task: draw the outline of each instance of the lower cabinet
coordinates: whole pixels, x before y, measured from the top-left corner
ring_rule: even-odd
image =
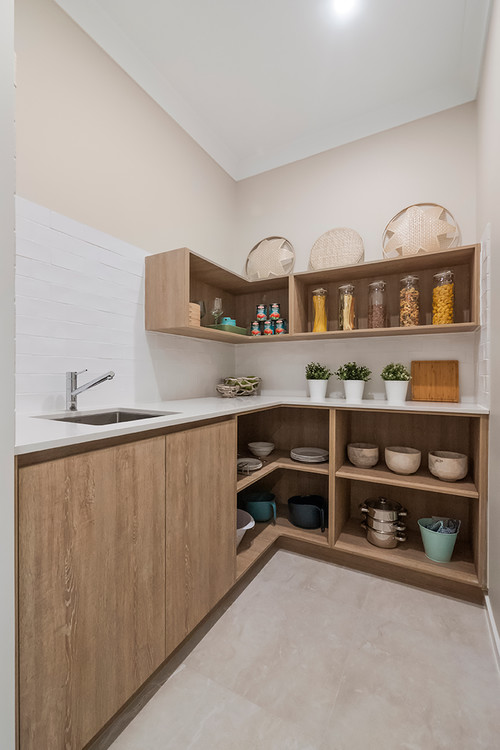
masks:
[[[21,467],[18,474],[19,516],[19,725],[21,750],[81,750],[165,658],[165,437],[162,436]]]
[[[222,422],[204,425],[166,436],[166,535],[167,545],[166,568],[167,594],[166,638],[167,655],[171,652],[205,616],[234,584],[236,575],[236,420]]]

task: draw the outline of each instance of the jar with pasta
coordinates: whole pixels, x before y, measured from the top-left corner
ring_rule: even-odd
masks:
[[[386,295],[386,283],[382,280],[373,282],[368,285],[368,329],[381,328],[385,328],[387,324]]]
[[[454,275],[451,270],[445,270],[434,275],[433,299],[433,316],[432,321],[433,325],[442,325],[454,323],[454,306],[455,288]]]
[[[351,284],[346,284],[339,287],[338,291],[339,295],[339,330],[351,331],[355,329],[356,320],[355,311],[355,305],[354,286]]]
[[[400,280],[400,326],[405,327],[418,326],[420,321],[420,302],[419,279],[416,275],[407,275]]]
[[[327,309],[326,311],[327,289],[320,288],[312,291],[313,299],[314,320],[313,327],[313,332],[327,332]]]

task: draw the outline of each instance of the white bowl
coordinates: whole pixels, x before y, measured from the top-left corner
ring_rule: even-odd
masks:
[[[255,521],[251,515],[247,512],[241,509],[237,509],[237,547],[240,544],[247,530],[252,529],[255,525]]]
[[[376,445],[365,443],[350,443],[347,447],[347,452],[348,458],[353,465],[360,468],[371,468],[377,464],[379,457],[379,449]]]
[[[405,475],[409,475],[415,473],[419,468],[421,461],[421,451],[413,448],[401,446],[393,446],[385,449],[385,461],[388,468],[395,473]]]
[[[453,482],[460,480],[466,477],[468,470],[468,459],[467,455],[459,453],[447,451],[433,451],[428,453],[428,464],[430,472],[442,481]]]
[[[258,457],[265,457],[269,455],[275,448],[275,444],[270,442],[252,442],[248,444],[248,448],[252,454]]]

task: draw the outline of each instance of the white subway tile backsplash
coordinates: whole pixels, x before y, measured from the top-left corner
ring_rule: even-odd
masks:
[[[64,409],[65,375],[66,370],[89,370],[81,379],[89,379],[111,369],[117,374],[114,379],[79,396],[79,408],[126,404],[138,399],[146,401],[213,395],[215,384],[224,376],[235,372],[232,346],[160,334],[147,333],[144,329],[144,260],[146,253],[141,249],[22,199],[17,199],[16,339],[17,343],[17,409],[26,413],[47,412]]]

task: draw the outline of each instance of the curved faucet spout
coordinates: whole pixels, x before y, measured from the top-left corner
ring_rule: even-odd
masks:
[[[112,380],[115,376],[114,371],[110,371],[102,375],[97,377],[78,387],[77,384],[77,377],[79,373],[75,371],[70,371],[66,373],[66,410],[77,410],[77,396],[81,393],[107,380]]]

